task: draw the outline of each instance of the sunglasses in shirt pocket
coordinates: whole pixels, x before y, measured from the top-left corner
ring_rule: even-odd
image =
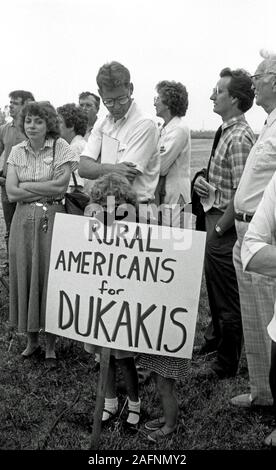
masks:
[[[270,138],[265,141],[261,142],[258,144],[256,146],[254,158],[253,170],[257,172],[262,171],[262,172],[266,170],[267,168],[271,168],[271,164],[275,161],[275,159],[276,139]]]

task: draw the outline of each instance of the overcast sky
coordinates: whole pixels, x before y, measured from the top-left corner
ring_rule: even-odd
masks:
[[[276,52],[276,0],[87,0],[5,0],[1,0],[1,29],[2,33],[0,107],[9,103],[8,95],[11,90],[24,89],[32,91],[38,100],[48,99],[56,106],[71,102],[77,102],[79,92],[88,90],[97,92],[95,77],[100,66],[107,61],[118,60],[129,68],[134,86],[134,96],[143,110],[154,115],[153,100],[156,82],[164,79],[180,81],[186,86],[189,94],[189,107],[186,118],[191,129],[216,128],[220,123],[220,117],[213,113],[210,98],[211,90],[215,86],[220,70],[226,66],[233,68],[243,67],[253,74],[260,60],[259,51],[262,47]],[[254,105],[254,109],[247,113],[247,117],[254,130],[259,130],[265,118],[264,110]],[[106,113],[102,104],[100,114]]]

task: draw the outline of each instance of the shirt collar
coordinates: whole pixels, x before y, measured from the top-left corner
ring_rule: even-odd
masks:
[[[70,144],[70,145],[79,141],[85,140],[84,139],[84,137],[80,135],[75,135]]]
[[[40,149],[43,150],[48,147],[49,148],[53,147],[54,139],[52,138],[47,138],[44,143],[43,147]],[[30,143],[29,139],[22,141],[22,145],[25,149],[26,148],[30,150],[33,151],[31,146]]]
[[[136,104],[132,98],[132,102],[128,110],[124,116],[120,119],[115,122],[113,117],[111,113],[108,114],[108,119],[114,124],[118,125],[128,119],[135,111],[137,105]]]
[[[267,126],[271,126],[274,121],[275,121],[276,117],[276,108],[268,115],[266,123]]]
[[[223,122],[222,126],[222,130],[224,130],[230,127],[238,122],[242,122],[241,121],[245,122],[245,118],[244,114],[242,114],[238,116],[235,116],[226,121]]]
[[[162,126],[160,129],[160,133],[164,132],[165,131],[166,131],[172,127],[174,127],[180,120],[181,122],[181,118],[178,116],[174,116],[168,123],[166,126]]]

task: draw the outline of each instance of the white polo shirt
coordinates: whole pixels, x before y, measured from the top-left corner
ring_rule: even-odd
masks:
[[[99,159],[102,146],[102,139],[104,134],[116,139],[119,141],[118,154],[117,163],[130,162],[134,163],[141,174],[137,175],[133,183],[133,188],[137,195],[139,201],[148,201],[154,199],[154,193],[159,179],[160,163],[160,159],[158,149],[158,129],[156,124],[153,119],[145,116],[141,113],[134,100],[124,117],[115,122],[111,114],[110,114],[102,121],[95,125],[81,156],[93,158],[96,162]]]

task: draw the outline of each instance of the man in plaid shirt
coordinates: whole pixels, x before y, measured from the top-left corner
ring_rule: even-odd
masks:
[[[241,69],[233,71],[226,67],[220,74],[220,79],[210,98],[214,103],[214,112],[220,115],[223,122],[215,137],[216,147],[212,152],[205,178],[202,174],[195,181],[194,188],[198,195],[202,198],[202,202],[207,201],[210,196],[208,184],[212,186],[215,193],[215,198],[211,208],[206,213],[206,225],[207,235],[205,259],[205,275],[213,327],[214,339],[217,349],[217,354],[216,358],[210,367],[204,370],[202,375],[220,378],[235,376],[237,372],[242,343],[242,327],[239,294],[235,270],[232,258],[232,252],[236,239],[234,216],[233,199],[245,165],[247,157],[255,141],[255,136],[245,119],[244,113],[252,107],[254,96],[251,79],[248,73]]]

